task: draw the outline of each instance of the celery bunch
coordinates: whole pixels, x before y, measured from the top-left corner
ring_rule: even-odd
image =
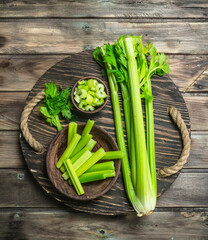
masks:
[[[111,92],[112,103],[113,107],[117,140],[120,149],[124,154],[122,161],[122,168],[126,192],[134,208],[139,216],[150,214],[154,209],[156,205],[157,193],[157,185],[155,159],[154,129],[153,106],[153,100],[151,84],[151,77],[155,74],[161,75],[170,73],[168,59],[163,53],[159,54],[154,46],[148,42],[147,48],[142,41],[142,36],[135,37],[131,35],[130,37],[124,36],[120,36],[118,40],[113,45],[107,44],[96,48],[93,54],[94,59],[99,63],[106,72],[108,79]],[[119,83],[122,95],[126,128],[128,145],[128,156],[127,152],[124,137],[122,121],[118,93],[118,83]],[[145,103],[146,121],[146,136],[145,133],[141,98],[144,98]]]

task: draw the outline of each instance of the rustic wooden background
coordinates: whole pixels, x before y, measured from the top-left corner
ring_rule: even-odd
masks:
[[[208,205],[208,61],[208,0],[193,1],[166,0],[126,1],[122,0],[106,1],[97,1],[35,0],[31,1],[11,0],[2,0],[0,4],[0,239],[144,239],[208,239],[208,231],[207,215]],[[189,111],[192,127],[192,141],[191,152],[188,162],[177,179],[167,192],[159,199],[156,210],[152,215],[139,219],[133,214],[121,217],[110,217],[91,215],[77,212],[65,207],[47,195],[35,181],[27,169],[22,156],[18,140],[19,128],[19,119],[27,96],[35,83],[44,72],[58,61],[64,58],[70,53],[90,49],[107,41],[112,42],[121,34],[143,34],[145,39],[152,41],[158,49],[169,55],[171,71],[170,76],[184,96]]]

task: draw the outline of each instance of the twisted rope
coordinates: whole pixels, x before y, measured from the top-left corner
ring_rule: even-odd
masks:
[[[183,166],[186,162],[190,152],[190,145],[191,141],[190,140],[188,131],[186,126],[182,118],[180,113],[178,112],[176,108],[172,107],[169,108],[169,113],[176,124],[180,130],[182,136],[183,144],[183,149],[180,157],[175,165],[161,169],[159,170],[159,174],[161,177],[165,177],[170,176],[176,173],[180,170],[181,170]],[[28,118],[31,112],[36,105],[38,103],[44,98],[45,94],[44,90],[43,90],[37,94],[25,107],[22,113],[20,121],[20,127],[22,132],[25,139],[34,150],[42,154],[45,150],[42,144],[35,140],[31,134],[28,128]]]
[[[184,165],[187,161],[188,157],[190,153],[190,148],[191,142],[187,128],[182,118],[180,113],[178,112],[176,108],[170,106],[168,110],[173,120],[176,124],[180,130],[182,138],[183,144],[183,149],[181,155],[176,164],[172,165],[174,166],[166,167],[164,168],[159,170],[159,175],[162,177],[167,177],[172,175],[176,173],[182,169]]]
[[[25,107],[22,113],[20,120],[20,128],[25,139],[34,150],[40,153],[43,153],[45,150],[42,144],[35,140],[31,134],[28,127],[28,119],[31,112],[36,105],[44,98],[45,94],[44,90],[40,91],[35,97],[33,97]]]

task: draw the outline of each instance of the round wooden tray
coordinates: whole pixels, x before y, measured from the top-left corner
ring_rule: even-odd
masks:
[[[168,76],[152,78],[152,84],[154,99],[155,132],[156,152],[156,165],[157,169],[167,166],[173,165],[178,159],[182,150],[182,142],[180,133],[177,127],[172,121],[168,113],[167,108],[173,105],[180,112],[190,133],[190,122],[187,108],[183,98],[174,83],[170,80]],[[86,202],[75,201],[68,198],[62,194],[53,186],[48,177],[46,169],[46,152],[43,154],[39,154],[34,151],[20,134],[20,141],[23,154],[28,167],[36,180],[42,187],[46,191],[56,199],[66,205],[76,210],[98,214],[107,215],[112,215],[125,214],[134,211],[126,196],[121,172],[117,181],[107,193],[97,199]],[[56,64],[47,71],[37,82],[32,90],[28,95],[27,102],[33,98],[40,91],[45,88],[44,84],[52,81],[56,84],[64,87],[71,86],[78,80],[86,76],[93,75],[100,78],[108,84],[106,78],[102,77],[100,66],[93,60],[92,51],[86,51],[76,54],[72,54]],[[33,109],[28,121],[31,134],[47,149],[51,141],[57,132],[55,128],[51,127],[46,123],[44,118],[39,111],[40,104]],[[102,111],[94,115],[90,116],[98,126],[103,127],[116,140],[115,134],[113,113],[110,96],[107,103]],[[167,190],[177,177],[179,173],[170,177],[164,178],[157,177],[158,189],[158,197]],[[78,115],[77,122],[82,123],[87,121],[88,116],[82,115]],[[63,126],[67,126],[67,121],[62,121]]]

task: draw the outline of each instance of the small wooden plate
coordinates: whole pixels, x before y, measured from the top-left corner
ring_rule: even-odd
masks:
[[[59,169],[56,168],[56,163],[63,153],[67,145],[68,126],[57,134],[52,141],[48,149],[46,160],[46,166],[48,175],[51,181],[58,191],[59,191],[63,194],[72,199],[79,200],[91,200],[96,198],[106,193],[113,185],[116,181],[118,177],[120,171],[121,163],[120,159],[113,160],[115,165],[116,176],[112,178],[108,178],[104,180],[98,181],[82,184],[83,188],[85,192],[83,195],[79,196],[76,192],[73,186],[70,186],[67,181],[62,178],[62,174]],[[93,150],[93,151],[97,151],[101,147],[106,151],[117,151],[118,147],[116,143],[111,136],[111,135],[101,128],[95,125],[94,125],[91,131],[93,138],[97,142]],[[78,128],[77,133],[81,134],[86,124],[78,124]],[[98,162],[109,161],[107,160],[102,160]]]
[[[74,106],[78,111],[84,114],[94,114],[99,112],[104,108],[107,103],[109,97],[109,93],[108,88],[105,82],[100,79],[100,78],[93,76],[89,76],[82,78],[77,81],[74,85],[71,92],[71,99]],[[85,80],[89,80],[87,79],[94,79],[98,81],[98,82],[103,84],[104,86],[105,91],[107,95],[107,97],[106,97],[104,102],[101,106],[97,108],[93,111],[86,111],[82,109],[79,108],[75,100],[74,99],[74,93],[75,89],[77,86],[79,81]]]

